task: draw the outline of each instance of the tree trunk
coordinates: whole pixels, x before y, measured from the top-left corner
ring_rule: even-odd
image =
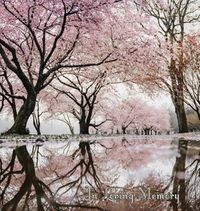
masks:
[[[37,115],[33,113],[32,115],[33,119],[33,124],[35,129],[37,133],[37,135],[41,135],[40,124],[40,119],[38,114],[38,117],[35,116]]]
[[[197,115],[199,120],[200,120],[200,114],[199,110],[196,110]]]
[[[147,135],[151,134],[150,133],[150,129],[149,128],[145,128],[144,130],[144,134]]]
[[[184,102],[180,99],[179,98],[179,103],[174,103],[175,109],[176,114],[178,123],[179,133],[183,133],[188,132],[188,128],[186,115],[184,106]]]
[[[36,101],[36,94],[31,94],[33,95],[28,95],[26,100],[20,109],[18,113],[14,123],[12,127],[5,133],[7,134],[28,134],[28,132],[26,128],[27,123],[29,118],[34,110]]]
[[[187,120],[185,111],[184,102],[184,74],[183,76],[184,69],[183,60],[183,56],[182,51],[179,57],[178,68],[176,65],[176,61],[173,59],[171,59],[171,63],[169,71],[171,80],[171,85],[172,85],[170,93],[171,93],[172,100],[174,105],[178,123],[179,133],[189,132],[188,131]]]
[[[125,134],[126,134],[126,128],[128,127],[122,126],[122,133]]]
[[[37,132],[37,135],[41,135],[40,127],[36,127],[38,128],[35,128]]]
[[[80,120],[79,124],[80,128],[80,134],[89,134],[89,125],[87,123],[86,124],[84,120]]]
[[[74,132],[74,127],[70,124],[68,125],[71,135],[72,135],[76,134]]]

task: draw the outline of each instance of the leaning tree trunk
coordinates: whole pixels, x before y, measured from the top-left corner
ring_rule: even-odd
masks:
[[[36,94],[30,94],[32,95],[28,95],[26,100],[20,109],[18,113],[14,123],[12,127],[5,133],[7,134],[28,134],[28,132],[26,128],[27,123],[29,118],[34,110],[36,101]]]
[[[122,126],[121,130],[122,128],[122,133],[125,134],[126,134],[126,131],[127,127],[126,126]]]
[[[38,125],[36,126],[34,126],[36,130],[37,134],[37,135],[41,135],[41,133],[40,126]]]

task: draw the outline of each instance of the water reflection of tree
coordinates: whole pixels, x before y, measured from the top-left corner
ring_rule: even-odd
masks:
[[[126,201],[117,202],[116,204],[112,202],[98,200],[104,194],[105,188],[112,185],[112,180],[118,179],[118,173],[114,174],[115,170],[114,161],[117,166],[121,165],[121,168],[129,171],[137,169],[138,165],[147,165],[146,161],[151,158],[148,152],[149,147],[145,151],[142,146],[146,143],[130,142],[125,139],[115,141],[103,142],[99,141],[91,142],[82,141],[77,145],[62,149],[65,153],[61,153],[54,149],[51,155],[49,148],[45,148],[45,152],[40,146],[34,146],[30,154],[25,146],[17,147],[11,154],[11,158],[8,163],[0,159],[0,210],[4,211],[21,210],[38,210],[61,211],[71,209],[75,210],[81,208],[87,210],[106,210],[101,207],[108,207],[112,210],[139,210],[145,207],[148,210],[154,210],[154,206],[164,207],[164,201],[155,201],[135,202],[131,205]],[[175,200],[172,201],[173,210],[190,211],[200,210],[199,199],[200,194],[199,190],[200,182],[199,171],[200,155],[194,160],[188,161],[187,149],[190,143],[184,140],[179,140],[178,147],[179,153],[176,158],[170,187],[172,188],[173,193],[179,194],[179,201]],[[153,191],[157,191],[162,193],[163,188],[159,184],[154,188],[156,182],[151,180],[152,184],[144,180],[144,188],[148,186]],[[96,194],[97,200],[87,200],[84,198],[88,196],[88,189],[85,187],[90,187],[91,191]],[[127,186],[127,191],[131,192],[134,185]],[[41,158],[44,165],[41,165]],[[138,152],[138,146],[141,151]]]
[[[180,139],[178,143],[178,150],[179,152],[176,158],[172,176],[171,181],[173,190],[173,194],[177,194],[179,195],[179,199],[173,199],[171,204],[173,208],[173,211],[179,211],[177,210],[185,211],[189,211],[200,210],[200,197],[199,186],[200,188],[199,182],[200,182],[199,178],[200,166],[199,167],[200,162],[200,158],[199,156],[195,159],[189,164],[188,163],[187,156],[187,152],[189,143],[187,140],[181,139]]]
[[[74,198],[79,196],[78,191],[82,192],[82,185],[85,186],[89,185],[93,190],[93,191],[97,193],[99,199],[103,194],[104,190],[104,186],[103,183],[99,177],[98,173],[100,174],[100,172],[98,172],[97,174],[97,166],[94,162],[94,161],[90,145],[92,144],[88,142],[80,142],[79,144],[79,148],[72,153],[72,157],[74,160],[77,156],[79,157],[78,161],[75,166],[72,167],[71,170],[67,171],[66,173],[59,176],[54,180],[50,184],[56,183],[60,181],[62,181],[63,185],[58,188],[57,189],[55,193],[56,194],[62,191],[62,195],[66,193],[72,189],[73,188],[77,189],[76,190],[74,194]],[[84,194],[84,189],[83,192]]]
[[[28,206],[28,202],[30,199],[32,186],[34,187],[36,195],[36,199],[38,210],[42,210],[41,211],[45,210],[43,205],[42,198],[43,198],[48,202],[50,203],[50,206],[55,206],[52,204],[51,197],[52,194],[49,188],[39,179],[37,177],[35,173],[35,169],[33,161],[26,148],[26,146],[20,146],[15,149],[12,154],[12,158],[10,162],[5,169],[2,169],[1,174],[1,184],[3,181],[5,185],[2,192],[1,196],[2,204],[4,201],[6,192],[9,188],[9,186],[11,183],[12,177],[17,174],[24,174],[25,177],[23,182],[19,188],[19,191],[10,199],[3,205],[2,210],[3,211],[9,211],[7,210],[13,211],[18,209],[19,203],[21,208],[21,210],[26,210],[29,205]],[[17,171],[14,170],[16,157],[20,164],[21,164],[22,168],[21,170]],[[20,205],[20,202],[23,198],[25,203],[21,204]],[[10,198],[9,196],[6,197]]]
[[[55,195],[51,190],[43,181],[36,176],[35,166],[32,158],[27,150],[26,146],[20,146],[13,150],[11,159],[7,166],[3,166],[3,162],[1,159],[0,166],[0,171],[1,195],[1,203],[0,207],[2,211],[28,210],[32,210],[34,206],[37,206],[37,210],[41,211],[46,210],[52,211],[54,210],[58,211],[65,210],[69,208],[82,208],[87,209],[106,210],[99,207],[80,203],[61,203],[56,200]],[[80,173],[75,180],[66,183],[58,187],[57,192],[65,187],[65,192],[76,186],[76,193],[81,186],[83,182],[83,178],[85,178],[89,185],[93,187],[97,191],[102,191],[102,183],[96,171],[96,168],[93,159],[89,142],[81,142],[79,145],[79,149],[75,151],[74,156],[80,151],[82,157],[78,163],[69,171],[65,175],[59,176],[51,182],[54,183],[64,179],[67,181],[67,178],[74,175],[79,167],[81,169]],[[24,175],[24,180],[20,183],[16,182],[13,187],[14,180],[17,175]],[[20,164],[21,168],[20,170],[15,170],[17,164]],[[13,188],[13,195],[9,193],[11,188]],[[87,178],[87,174],[91,176],[90,180]],[[93,178],[93,183],[92,185],[91,178]]]
[[[189,172],[189,176],[186,182],[186,191],[188,194],[188,200],[190,203],[191,210],[200,210],[200,149],[198,149],[198,154],[192,162],[186,167],[186,171]]]
[[[178,146],[179,154],[176,158],[176,159],[173,171],[173,194],[178,194],[179,196],[179,202],[177,199],[173,199],[172,202],[173,209],[174,211],[178,211],[178,205],[180,201],[180,207],[182,211],[185,211],[186,209],[186,186],[185,175],[186,155],[187,151],[188,141],[184,140],[185,139],[180,139],[178,143]]]

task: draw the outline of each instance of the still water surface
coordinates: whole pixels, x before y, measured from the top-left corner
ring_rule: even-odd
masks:
[[[123,137],[100,137],[54,138],[48,137],[48,141],[45,137],[40,138],[34,137],[28,139],[24,138],[15,138],[14,140],[2,138],[0,142],[0,208],[2,211],[17,210],[32,211],[37,210],[41,211],[46,210],[54,211],[75,210],[88,210],[149,211],[158,210],[162,211],[167,210],[196,211],[200,211],[200,179],[200,170],[199,166],[200,156],[200,144],[199,140],[192,138],[188,139],[170,136],[163,136],[135,137],[129,136]]]

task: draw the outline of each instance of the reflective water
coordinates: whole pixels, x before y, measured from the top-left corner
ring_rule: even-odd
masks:
[[[187,140],[180,138],[164,137],[160,136],[154,137],[128,137],[86,138],[59,140],[53,140],[43,141],[39,139],[35,140],[29,140],[1,141],[0,148],[0,210],[5,211],[23,210],[32,211],[37,210],[41,211],[46,210],[54,211],[73,210],[91,210],[146,211],[183,210],[187,211],[191,210],[200,210],[200,170],[199,166],[200,156],[200,142],[193,140]]]

